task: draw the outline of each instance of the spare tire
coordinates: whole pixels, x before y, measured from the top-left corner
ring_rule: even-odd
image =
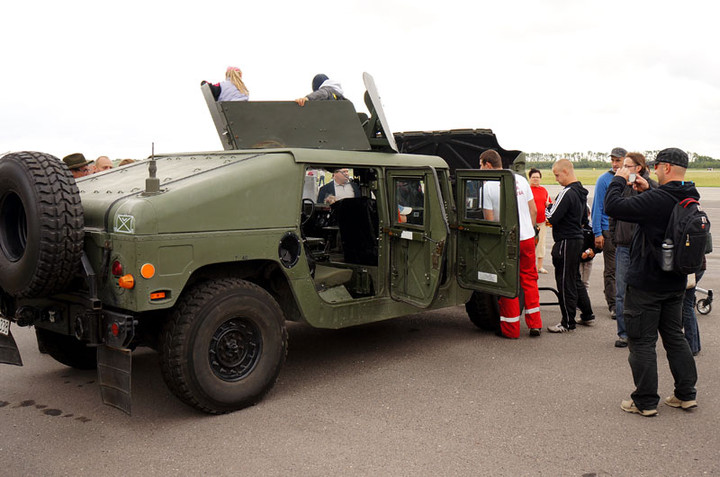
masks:
[[[68,168],[57,157],[39,152],[19,152],[5,155],[0,160],[0,288],[14,297],[42,297],[62,291],[78,270],[83,252],[84,230],[84,219],[78,188]]]

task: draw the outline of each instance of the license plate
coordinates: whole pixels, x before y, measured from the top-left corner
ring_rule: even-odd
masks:
[[[5,336],[9,335],[10,322],[7,318],[0,317],[0,334],[5,335]]]

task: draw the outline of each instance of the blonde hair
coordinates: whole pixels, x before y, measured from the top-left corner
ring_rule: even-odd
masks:
[[[242,73],[240,69],[236,67],[228,67],[226,71],[226,79],[230,81],[240,92],[246,95],[249,95],[249,91],[242,80]]]

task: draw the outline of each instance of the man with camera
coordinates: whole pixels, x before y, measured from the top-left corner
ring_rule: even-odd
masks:
[[[621,407],[624,411],[648,417],[656,415],[659,400],[656,345],[659,333],[662,339],[675,385],[674,393],[664,400],[668,406],[687,410],[697,407],[696,390],[697,372],[693,356],[682,330],[682,303],[687,280],[687,276],[671,271],[663,271],[657,253],[664,239],[669,220],[676,203],[685,198],[699,199],[699,194],[693,183],[684,181],[688,160],[687,153],[675,147],[661,150],[653,164],[660,186],[652,191],[647,180],[627,167],[619,168],[608,187],[604,206],[608,215],[616,219],[637,224],[630,249],[630,260],[627,272],[623,315],[629,347],[629,362],[636,387],[629,400],[622,401]],[[630,197],[622,197],[632,173],[636,174],[632,189],[643,193]]]

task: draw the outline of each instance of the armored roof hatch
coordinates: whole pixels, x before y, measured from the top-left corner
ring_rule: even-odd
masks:
[[[456,169],[474,169],[479,167],[479,155],[486,150],[493,149],[499,153],[502,159],[503,167],[524,175],[525,165],[525,154],[517,150],[505,150],[500,146],[496,137],[491,129],[456,129],[441,131],[421,131],[394,133],[395,139],[399,147],[399,152],[415,154],[434,155],[441,157],[448,163],[453,177]]]
[[[361,151],[375,149],[397,149],[393,136],[389,129],[372,76],[365,72],[363,77],[366,88],[365,101],[370,111],[370,118],[364,113],[357,113],[352,102],[346,100],[334,101],[308,101],[303,108],[291,101],[238,101],[216,102],[208,85],[204,83],[201,88],[224,149],[229,150],[275,147],[290,147]]]

